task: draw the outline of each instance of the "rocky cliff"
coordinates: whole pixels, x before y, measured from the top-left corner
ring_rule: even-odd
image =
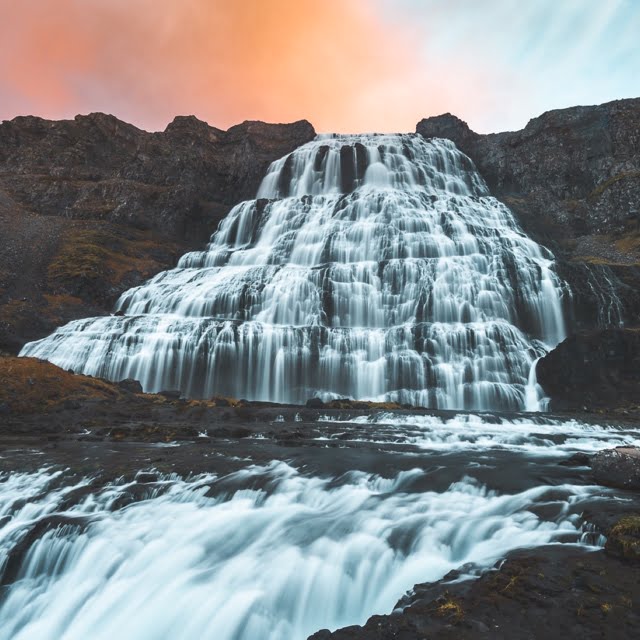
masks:
[[[108,312],[119,293],[165,268],[171,267],[182,253],[192,248],[201,247],[233,204],[253,196],[269,164],[316,136],[312,125],[305,121],[285,125],[245,122],[224,132],[192,117],[178,117],[161,133],[147,133],[112,116],[97,113],[67,121],[49,121],[34,117],[19,117],[0,125],[0,351],[16,352],[25,341],[41,337],[71,319]]]
[[[640,416],[640,329],[607,329],[573,334],[537,363],[537,379],[551,399],[550,410],[613,409],[626,415]]]
[[[514,210],[525,230],[537,240],[553,249],[559,257],[561,271],[572,286],[575,296],[576,328],[616,325],[623,319],[627,323],[637,323],[640,312],[640,152],[640,99],[630,99],[589,107],[576,107],[548,112],[532,120],[520,131],[483,135],[473,132],[465,122],[450,114],[425,119],[418,123],[416,131],[426,137],[444,137],[453,140],[476,164],[494,194]]]

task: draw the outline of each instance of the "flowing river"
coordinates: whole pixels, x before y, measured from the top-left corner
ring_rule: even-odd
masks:
[[[140,472],[135,480],[99,481],[60,470],[5,474],[0,478],[0,561],[3,589],[0,599],[0,639],[108,639],[210,638],[215,640],[302,639],[317,630],[364,623],[371,614],[390,612],[400,597],[416,583],[440,579],[454,568],[472,576],[493,566],[511,550],[558,543],[597,547],[603,540],[590,526],[588,514],[621,508],[638,499],[591,484],[587,471],[557,464],[573,452],[589,453],[618,444],[640,444],[640,430],[557,421],[535,415],[509,419],[492,415],[467,414],[444,416],[380,413],[352,418],[319,417],[311,441],[291,449],[287,460],[254,463],[251,452],[269,439],[260,433],[245,444],[247,456],[231,474],[200,473],[187,477]],[[300,424],[284,418],[266,426],[280,428]]]

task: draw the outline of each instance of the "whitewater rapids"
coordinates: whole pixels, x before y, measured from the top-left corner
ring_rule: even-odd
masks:
[[[362,438],[369,448],[356,450],[378,467],[401,469],[387,475],[364,470],[311,468],[306,460],[320,460],[317,451],[294,452],[290,461],[248,466],[227,475],[203,474],[189,478],[139,474],[136,480],[99,483],[58,470],[0,475],[0,569],[3,587],[0,597],[0,640],[136,639],[298,640],[317,630],[364,623],[371,614],[390,612],[400,597],[416,583],[439,579],[460,566],[469,574],[491,567],[512,550],[556,543],[592,546],[603,542],[582,519],[584,510],[600,510],[620,499],[607,489],[592,485],[558,465],[558,445],[565,456],[575,451],[592,452],[616,444],[640,444],[640,430],[524,419],[518,421],[471,415],[446,418],[384,414],[339,421],[320,419],[318,428],[331,428],[343,448]],[[340,464],[339,448],[330,464]]]

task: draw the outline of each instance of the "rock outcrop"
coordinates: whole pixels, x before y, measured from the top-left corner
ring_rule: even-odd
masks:
[[[608,554],[625,560],[638,562],[640,559],[640,515],[634,514],[630,514],[620,519],[612,528],[608,533],[605,549]]]
[[[640,448],[632,447],[618,447],[598,452],[591,460],[592,472],[597,483],[617,488],[633,490],[640,490]],[[640,525],[637,531],[640,537]],[[640,559],[640,544],[638,556]]]
[[[550,409],[556,411],[601,408],[608,408],[637,413],[640,409],[640,329],[609,329],[600,331],[582,332],[571,336],[539,361],[536,368],[538,381],[551,399]]]
[[[438,582],[418,585],[398,603],[394,612],[388,615],[373,615],[363,626],[352,626],[334,631],[322,630],[310,636],[309,640],[412,640],[419,638],[436,638],[440,640],[475,640],[479,638],[508,638],[514,640],[528,640],[532,638],[635,638],[640,617],[633,604],[640,593],[640,585],[637,579],[637,565],[630,561],[633,551],[613,557],[601,552],[589,552],[559,544],[530,551],[524,550],[514,553],[495,571],[490,571],[473,581],[459,581],[455,571]],[[631,543],[625,538],[626,549],[639,540],[635,537]]]
[[[640,315],[640,116],[640,99],[628,99],[587,107],[577,107],[551,111],[531,120],[522,131],[483,135],[473,132],[465,122],[450,114],[424,119],[417,126],[417,132],[426,137],[443,137],[451,139],[474,161],[495,196],[504,201],[517,214],[524,229],[537,240],[553,249],[560,258],[560,271],[573,287],[577,312],[574,327],[585,328],[618,324],[621,319],[636,324]]]
[[[66,121],[49,121],[34,117],[20,117],[0,124],[0,341],[0,351],[16,352],[26,341],[44,336],[57,326],[75,318],[107,313],[120,292],[175,264],[180,254],[203,245],[233,204],[253,196],[269,164],[316,136],[312,125],[305,121],[282,125],[248,121],[223,132],[191,116],[174,118],[164,132],[148,133],[108,115],[96,113]]]

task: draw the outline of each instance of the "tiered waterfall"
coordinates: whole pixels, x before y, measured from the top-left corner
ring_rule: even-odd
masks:
[[[319,137],[271,165],[255,199],[237,205],[218,228],[206,250],[183,255],[178,266],[123,294],[117,304],[118,315],[74,321],[45,339],[26,345],[21,355],[42,357],[64,368],[113,380],[136,378],[147,392],[179,388],[186,396],[207,397],[218,395],[301,404],[313,396],[397,401],[430,407],[469,409],[531,409],[532,363],[564,337],[562,298],[569,292],[554,272],[553,256],[523,233],[508,208],[492,197],[472,162],[449,141],[410,135],[340,135]]]

